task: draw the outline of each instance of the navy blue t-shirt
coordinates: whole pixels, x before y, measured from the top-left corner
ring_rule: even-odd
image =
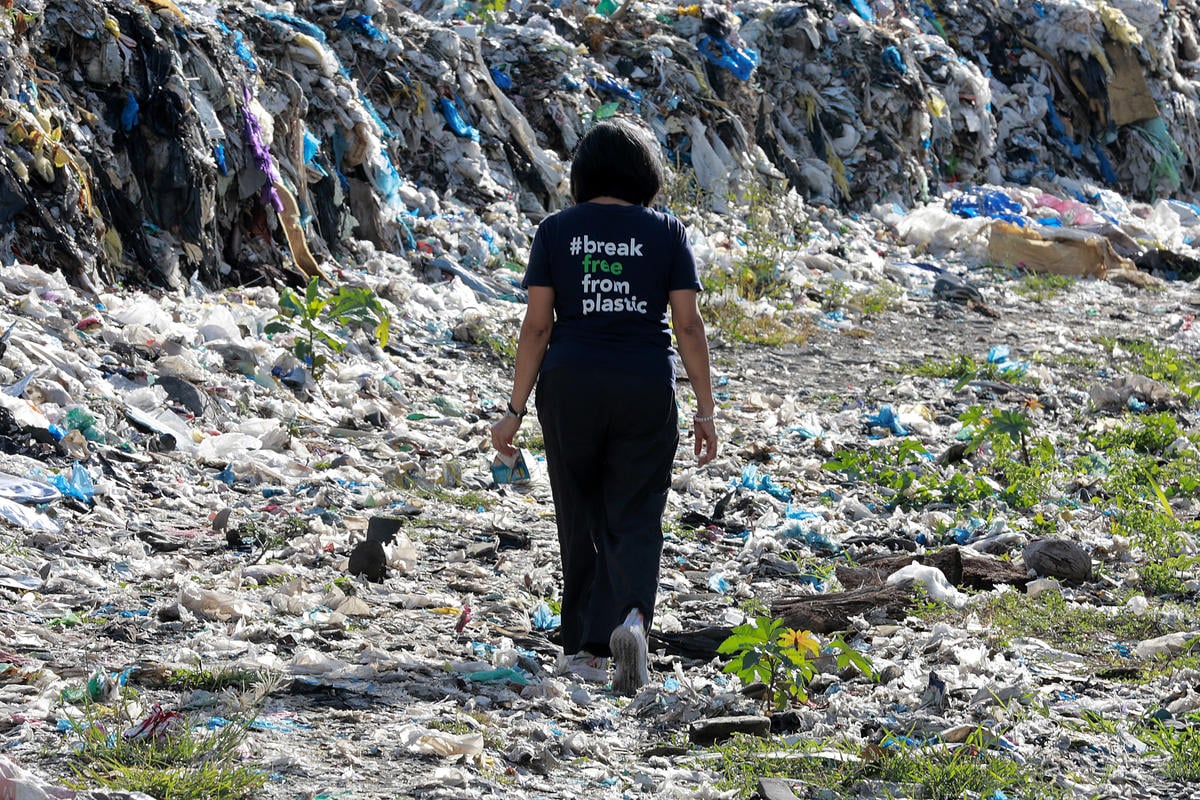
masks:
[[[675,380],[674,358],[667,312],[670,291],[701,288],[695,262],[683,224],[675,218],[639,205],[580,203],[550,216],[539,225],[533,241],[523,286],[549,286],[555,290],[555,321],[541,369],[545,372],[565,365],[611,369]]]

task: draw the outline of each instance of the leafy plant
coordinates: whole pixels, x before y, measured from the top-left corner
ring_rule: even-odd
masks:
[[[1014,410],[994,412],[981,433],[988,439],[994,439],[1002,436],[1007,437],[1013,444],[1019,444],[1023,461],[1026,466],[1030,466],[1030,458],[1027,437],[1032,428],[1032,419],[1022,411]]]
[[[885,490],[891,497],[892,505],[919,506],[933,501],[943,494],[939,491],[940,479],[932,467],[932,456],[920,442],[914,439],[900,439],[885,446],[865,451],[839,450],[832,459],[823,465],[824,469],[842,473],[850,483],[867,480]]]
[[[725,672],[738,676],[747,685],[757,680],[765,683],[764,709],[773,704],[776,709],[783,709],[791,696],[803,701],[807,699],[805,688],[815,673],[815,668],[809,657],[819,654],[820,646],[810,632],[783,628],[783,620],[760,616],[753,622],[734,627],[730,636],[719,645],[718,653],[735,655],[724,668]]]
[[[387,346],[390,330],[390,317],[375,293],[368,288],[339,287],[334,295],[326,297],[321,295],[318,277],[314,277],[308,282],[303,297],[288,286],[280,292],[280,312],[263,329],[269,335],[292,333],[296,336],[291,349],[297,359],[309,366],[314,378],[320,379],[330,358],[323,350],[336,354],[343,352],[348,343],[325,330],[325,326],[369,328],[381,346]]]
[[[822,293],[821,300],[821,306],[824,311],[835,311],[844,307],[847,303],[851,295],[851,291],[849,287],[844,281],[833,280],[825,289]]]
[[[821,645],[812,633],[784,627],[782,620],[762,615],[749,622],[734,628],[730,636],[718,646],[718,652],[734,656],[724,668],[725,672],[738,676],[746,685],[759,680],[767,686],[762,700],[765,708],[783,709],[792,697],[802,702],[808,699],[806,689],[816,670],[814,659],[821,653]],[[858,652],[840,636],[828,643],[828,651],[834,656],[838,669],[854,667],[862,673],[875,678],[870,660]]]
[[[910,368],[911,373],[923,377],[954,380],[956,393],[974,380],[1011,381],[1021,376],[1015,375],[1012,370],[1005,371],[1000,363],[986,360],[981,362],[966,354],[960,354],[949,360],[941,360],[928,358],[922,363]]]

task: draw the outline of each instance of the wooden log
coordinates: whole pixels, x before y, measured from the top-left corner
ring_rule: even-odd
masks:
[[[773,616],[781,618],[788,627],[822,633],[828,633],[851,628],[850,619],[874,611],[882,611],[890,618],[900,618],[912,601],[911,593],[906,590],[881,585],[864,587],[842,593],[805,595],[782,598],[772,605],[771,611]]]
[[[868,557],[862,560],[858,566],[845,566],[839,565],[836,569],[836,576],[844,589],[851,590],[866,586],[877,586],[883,584],[891,574],[919,559],[916,555],[906,553],[898,555],[887,554]]]
[[[935,567],[942,571],[950,583],[960,588],[991,589],[998,585],[1009,584],[1022,588],[1030,581],[1025,571],[1016,565],[970,549],[952,545],[937,551],[920,555],[903,554],[899,555],[888,554],[864,559],[857,567],[839,566],[836,571],[839,581],[847,590],[884,584],[891,574],[914,562]]]
[[[1030,581],[1024,569],[1010,562],[1002,560],[977,551],[952,545],[939,551],[926,554],[922,560],[923,564],[936,567],[941,570],[952,584],[961,588],[991,589],[998,585],[1009,584],[1022,588]]]

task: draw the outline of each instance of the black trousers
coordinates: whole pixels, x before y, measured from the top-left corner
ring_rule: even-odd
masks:
[[[541,375],[537,389],[537,410],[544,437],[548,469],[555,507],[563,576],[561,613],[563,650],[570,655],[583,649],[595,655],[609,656],[609,636],[634,606],[643,612],[649,630],[654,608],[662,549],[662,519],[668,495],[672,466],[679,438],[677,408],[673,389],[667,381],[612,371],[560,368]]]

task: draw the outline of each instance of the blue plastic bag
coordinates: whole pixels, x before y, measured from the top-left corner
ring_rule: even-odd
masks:
[[[494,66],[490,66],[489,69],[492,79],[496,86],[502,90],[506,91],[512,88],[513,84],[511,77],[503,70]]]
[[[128,92],[126,103],[121,113],[121,123],[123,130],[130,131],[138,125],[139,121],[139,114],[140,106],[133,92]]]
[[[1027,372],[1028,367],[1026,363],[1009,360],[1010,348],[1006,345],[996,345],[989,349],[987,357],[988,363],[996,366],[999,373],[1006,376],[1019,377]]]
[[[448,98],[440,98],[440,104],[443,114],[454,133],[459,136],[476,142],[480,142],[480,132],[474,127],[467,123],[455,103]]]
[[[741,485],[747,488],[764,491],[781,500],[790,501],[791,497],[791,491],[777,483],[768,475],[764,474],[760,475],[756,465],[751,464],[743,468],[741,476]]]
[[[374,25],[369,15],[357,12],[348,12],[334,24],[336,28],[345,30],[350,29],[357,29],[371,38],[380,41],[387,41],[387,36]]]
[[[904,436],[909,434],[908,430],[899,422],[898,418],[890,405],[883,405],[877,414],[867,417],[866,422],[872,427],[886,428],[893,434],[897,436]]]
[[[560,627],[561,623],[561,615],[553,613],[547,603],[542,602],[535,609],[532,616],[533,627],[538,630],[551,630]]]
[[[907,74],[908,69],[898,48],[893,45],[884,49],[882,53],[882,58],[884,65],[901,74]]]
[[[701,37],[697,42],[698,50],[713,64],[727,68],[736,77],[744,81],[749,79],[753,70],[759,64],[759,57],[757,52],[748,48],[742,49],[731,46],[726,39],[718,37],[711,37],[706,35]],[[711,45],[716,45],[720,52],[718,56]]]
[[[987,217],[1007,221],[1023,227],[1029,223],[1025,216],[1024,209],[1020,204],[1001,191],[986,189],[976,189],[965,193],[953,200],[950,206],[950,211],[960,217],[969,218]]]
[[[50,482],[64,495],[69,496],[91,504],[94,499],[94,486],[89,474],[78,462],[74,462],[69,477],[61,473],[53,476]]]
[[[861,18],[870,23],[875,23],[875,14],[866,0],[850,0],[851,5]]]

